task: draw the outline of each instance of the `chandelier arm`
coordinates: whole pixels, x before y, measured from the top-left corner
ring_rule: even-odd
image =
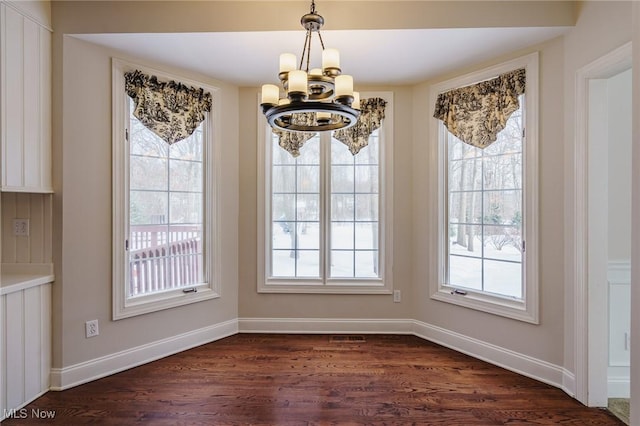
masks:
[[[307,53],[306,70],[307,74],[309,72],[310,60],[311,51],[312,37],[312,30],[308,30],[308,40]]]
[[[305,55],[306,53],[307,59],[307,67],[306,71],[308,72],[308,66],[310,55],[311,32],[311,29],[307,30],[302,54],[300,60],[299,66],[298,69],[303,70],[302,66],[304,62]]]
[[[325,50],[324,42],[323,41],[320,31],[318,30],[317,32],[320,42],[322,49],[323,50]]]

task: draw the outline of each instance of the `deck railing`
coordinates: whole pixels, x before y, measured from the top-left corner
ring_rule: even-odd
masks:
[[[132,227],[130,238],[130,273],[129,292],[130,296],[138,296],[187,286],[201,282],[202,278],[201,266],[202,262],[200,227],[194,226],[170,226],[154,225],[146,226]]]

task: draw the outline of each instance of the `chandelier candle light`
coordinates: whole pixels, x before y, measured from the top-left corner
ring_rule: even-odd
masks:
[[[355,125],[360,114],[360,100],[359,93],[353,91],[353,76],[341,74],[339,50],[325,48],[320,32],[325,19],[315,12],[315,0],[311,1],[310,13],[301,16],[301,24],[306,30],[306,37],[299,65],[294,54],[284,53],[280,55],[279,76],[285,95],[281,98],[279,86],[271,84],[262,85],[261,107],[270,126],[279,130],[297,132],[317,132],[344,129]],[[317,34],[322,48],[322,69],[317,68],[309,69],[312,37],[313,32]]]

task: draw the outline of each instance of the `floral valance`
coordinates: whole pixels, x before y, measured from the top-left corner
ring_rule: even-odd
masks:
[[[356,124],[348,129],[334,131],[334,137],[339,140],[347,146],[352,154],[356,155],[363,147],[367,146],[370,134],[380,127],[385,115],[385,111],[386,101],[380,98],[361,99],[361,113]],[[294,157],[301,155],[299,151],[303,144],[313,137],[316,133],[302,132],[293,132],[274,130],[274,132],[279,138],[279,146],[286,150]],[[305,124],[312,125],[315,118],[315,113],[300,113],[294,115],[299,124]]]
[[[464,142],[475,147],[484,148],[495,142],[498,133],[503,130],[511,114],[519,108],[519,102],[518,97],[525,92],[526,80],[525,69],[519,69],[501,75],[492,79],[439,94],[435,106],[434,117],[442,121],[449,131],[455,136]]]
[[[190,136],[205,118],[205,113],[211,111],[212,103],[212,95],[201,88],[194,88],[175,81],[159,82],[156,76],[149,76],[138,70],[125,73],[125,91],[133,99],[135,104],[133,114],[142,124],[169,144],[177,142]]]
[[[300,154],[300,148],[310,139],[315,136],[316,133],[310,132],[293,132],[274,129],[273,132],[279,137],[279,146],[288,152],[294,157],[298,157]],[[296,124],[305,125],[314,125],[315,113],[294,113],[292,118]]]
[[[356,124],[350,128],[339,130],[334,133],[335,138],[345,144],[354,156],[364,147],[368,145],[369,138],[372,132],[379,128],[385,116],[386,100],[379,98],[361,99],[361,114]]]

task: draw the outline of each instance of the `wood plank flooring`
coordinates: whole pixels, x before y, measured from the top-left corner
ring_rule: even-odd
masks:
[[[516,374],[412,336],[364,335],[364,342],[357,339],[334,339],[326,335],[286,335],[240,334],[62,392],[50,392],[26,407],[26,419],[6,419],[1,426],[56,424],[72,426],[90,424],[117,425],[147,424],[156,425],[514,425],[520,424],[567,425],[623,425],[620,421],[606,410],[585,407],[556,388]],[[31,414],[40,412],[55,410],[54,419],[41,420]]]

